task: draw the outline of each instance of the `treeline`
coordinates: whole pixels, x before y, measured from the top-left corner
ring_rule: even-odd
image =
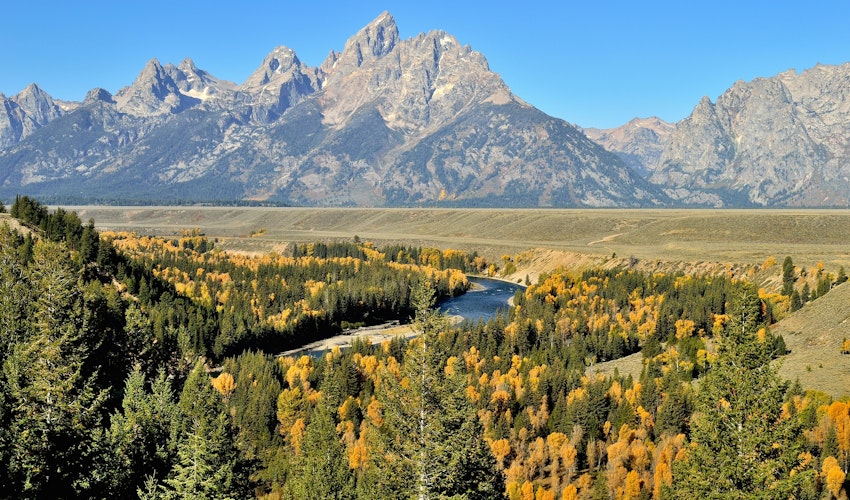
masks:
[[[825,271],[823,265],[819,263],[815,268],[809,270],[797,268],[793,263],[793,259],[789,256],[784,259],[782,267],[782,294],[788,297],[790,311],[796,311],[808,302],[814,300],[828,292],[833,286],[846,282],[848,278],[842,265],[836,277]]]
[[[497,498],[496,488],[509,498],[680,498],[684,495],[754,498],[776,487],[777,497],[815,498],[844,489],[843,467],[850,456],[850,443],[840,437],[850,420],[848,406],[802,390],[779,379],[769,363],[776,354],[775,341],[767,329],[770,307],[751,285],[726,279],[649,276],[623,270],[590,272],[565,279],[566,274],[550,275],[515,298],[518,302],[507,317],[452,328],[420,310],[417,328],[426,335],[408,344],[398,339],[375,347],[364,342],[323,356],[277,359],[254,352],[228,359],[212,382],[231,409],[240,445],[261,458],[257,477],[266,478],[258,488],[270,498],[407,498],[424,490],[428,496],[463,493],[468,498]],[[640,378],[595,376],[577,330],[569,343],[527,329],[526,340],[519,343],[514,325],[525,322],[525,311],[535,299],[539,304],[598,303],[583,316],[589,333],[602,296],[609,297],[608,312],[631,319],[635,330],[661,339],[658,355],[647,354]],[[647,307],[645,302],[667,301],[661,290],[677,296],[670,301],[711,311],[710,334],[692,327],[687,312],[668,322],[669,331],[656,330],[662,307]],[[709,337],[720,346],[702,354],[708,370],[698,370],[673,354],[689,337],[708,343]],[[474,433],[457,442],[438,432],[446,426]],[[633,327],[611,324],[607,328],[623,336]],[[428,482],[430,478],[461,477],[466,482]],[[726,463],[710,464],[709,456],[725,457]],[[690,382],[702,373],[699,391]],[[749,457],[745,463],[734,463],[739,456]],[[713,299],[722,307],[711,312]],[[712,421],[700,420],[712,410]],[[459,489],[440,490],[447,483]],[[483,443],[490,454],[480,454]]]

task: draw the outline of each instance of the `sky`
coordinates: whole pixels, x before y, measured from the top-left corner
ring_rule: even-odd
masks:
[[[341,51],[347,39],[386,10],[394,16],[403,40],[431,30],[443,30],[485,56],[492,70],[500,75],[516,96],[549,114],[583,127],[614,128],[634,118],[656,116],[671,123],[686,118],[704,95],[714,100],[737,81],[772,76],[790,69],[801,71],[819,64],[850,63],[850,1],[722,0],[703,2],[696,0],[659,1],[619,0],[502,1],[426,0],[415,1],[329,0],[322,1],[246,0],[238,2],[181,0],[113,1],[0,0],[0,92],[11,97],[33,82],[57,99],[81,101],[88,90],[99,86],[113,93],[133,80],[151,58],[176,64],[188,57],[213,76],[241,84],[276,46],[286,45],[310,66],[319,66],[331,50]]]

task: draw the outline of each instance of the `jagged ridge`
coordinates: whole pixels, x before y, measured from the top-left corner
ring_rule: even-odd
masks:
[[[514,96],[499,76],[491,71],[484,56],[440,30],[401,40],[393,17],[385,12],[349,39],[340,53],[332,52],[319,68],[308,67],[287,47],[276,47],[241,86],[214,78],[187,59],[176,66],[151,60],[131,85],[112,94],[95,88],[78,108],[42,119],[38,132],[12,138],[0,153],[0,196],[19,192],[48,197],[97,198],[106,193],[115,198],[142,200],[270,200],[285,203],[337,206],[370,206],[430,204],[492,206],[655,206],[666,203],[668,198],[570,124],[548,116]]]

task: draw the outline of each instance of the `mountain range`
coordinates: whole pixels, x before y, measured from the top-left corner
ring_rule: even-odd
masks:
[[[332,51],[319,67],[306,66],[289,47],[276,47],[242,84],[224,81],[200,69],[188,58],[176,66],[151,59],[131,84],[113,93],[96,87],[79,103],[57,101],[33,84],[11,98],[0,95],[0,199],[21,193],[57,201],[96,203],[268,203],[315,206],[648,207],[681,206],[845,206],[849,203],[850,103],[847,98],[850,66],[821,66],[807,71],[736,84],[714,103],[704,98],[689,117],[673,125],[657,119],[635,120],[615,130],[586,130],[540,111],[513,94],[499,76],[490,70],[485,57],[441,30],[402,40],[392,15],[384,12],[348,40],[341,52]]]
[[[842,65],[819,65],[801,72],[790,70],[772,77],[737,82],[713,102],[705,96],[689,116],[674,125],[657,119],[635,120],[621,127],[608,130],[586,129],[587,135],[621,157],[625,162],[678,203],[699,206],[754,206],[847,207],[850,203],[850,62]]]

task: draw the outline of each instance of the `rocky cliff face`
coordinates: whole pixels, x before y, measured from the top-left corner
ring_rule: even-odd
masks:
[[[704,97],[690,116],[678,123],[649,180],[662,187],[674,198],[690,204],[696,203],[717,206],[742,205],[769,206],[847,206],[850,201],[850,63],[839,66],[818,66],[800,73],[790,71],[771,78],[762,78],[749,82],[737,82],[713,103]]]
[[[95,88],[78,109],[46,118],[40,134],[11,136],[0,153],[0,196],[23,192],[34,195],[96,200],[216,201],[265,200],[296,204],[369,206],[434,204],[474,206],[654,206],[668,202],[666,196],[570,124],[546,115],[515,97],[497,74],[490,71],[484,56],[439,30],[401,41],[393,16],[384,13],[349,39],[340,53],[332,52],[319,68],[306,67],[288,47],[275,48],[241,86],[218,80],[187,60],[176,66],[150,61],[131,85],[112,94]]]

